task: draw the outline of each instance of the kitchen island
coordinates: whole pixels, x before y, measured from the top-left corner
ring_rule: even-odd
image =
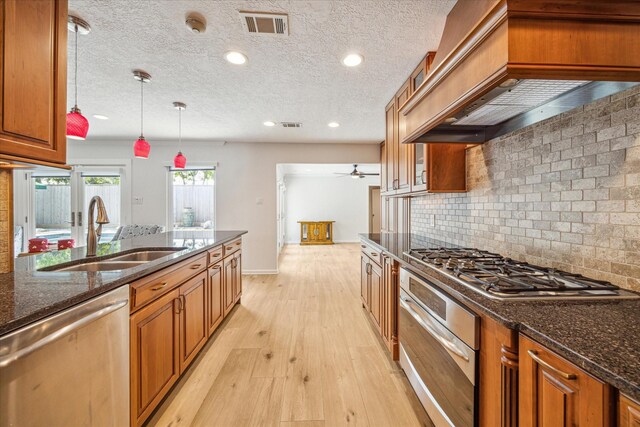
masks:
[[[1,335],[58,312],[111,290],[212,248],[241,237],[247,231],[217,231],[187,232],[176,231],[99,244],[97,260],[142,250],[155,250],[171,248],[184,248],[170,255],[124,270],[89,272],[41,271],[58,266],[78,264],[86,261],[85,254],[86,249],[82,247],[60,251],[54,251],[16,259],[14,272],[0,275],[0,335]]]
[[[523,393],[525,362],[530,369],[529,351],[518,351],[518,339],[521,347],[524,340],[534,341],[549,352],[544,353],[550,360],[557,355],[582,370],[588,378],[602,383],[605,391],[602,405],[611,415],[617,412],[608,407],[616,400],[619,391],[621,403],[624,395],[640,401],[640,323],[640,299],[541,300],[513,301],[491,299],[444,275],[436,275],[442,290],[477,314],[481,318],[480,345],[480,419],[484,420],[491,403],[484,403],[483,386],[502,391],[496,394],[498,398],[496,411],[499,415],[505,408],[500,408],[501,396],[508,401],[515,396],[517,402],[518,381],[510,383],[499,372],[510,367],[517,377],[520,363],[520,421],[524,415],[522,405],[527,397]],[[384,233],[380,234],[362,234],[363,251],[372,252],[367,248],[372,248],[397,263],[398,267],[430,280],[434,277],[434,269],[418,262],[406,254],[410,249],[456,247],[450,244],[411,234]],[[488,346],[496,344],[500,340],[490,343],[486,338],[499,339],[501,333],[503,338],[495,352],[489,351]],[[487,334],[487,325],[500,333],[496,335]],[[490,369],[494,362],[486,359],[496,356],[494,371]],[[496,382],[488,382],[490,375],[497,375]],[[584,380],[581,376],[577,382],[584,386]]]

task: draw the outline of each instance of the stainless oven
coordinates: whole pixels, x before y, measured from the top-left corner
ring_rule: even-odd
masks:
[[[479,317],[444,293],[437,285],[437,281],[416,276],[405,269],[401,269],[400,276],[399,314],[400,364],[422,404],[436,426],[448,426],[463,427],[476,425],[477,383],[477,362],[479,343]]]

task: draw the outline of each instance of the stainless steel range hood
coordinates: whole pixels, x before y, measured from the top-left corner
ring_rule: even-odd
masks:
[[[481,143],[636,85],[640,80],[640,2],[623,0],[603,2],[595,0],[572,1],[524,0],[459,0],[448,16],[442,39],[429,75],[413,95],[399,110],[400,139],[402,143],[436,142]]]

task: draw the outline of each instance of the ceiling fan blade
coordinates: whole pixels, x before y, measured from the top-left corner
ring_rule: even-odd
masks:
[[[368,176],[378,176],[381,174],[377,173],[359,173],[359,175]]]

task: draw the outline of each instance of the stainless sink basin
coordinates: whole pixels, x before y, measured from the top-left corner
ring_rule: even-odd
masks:
[[[160,258],[171,255],[187,248],[181,247],[176,248],[168,248],[156,250],[148,250],[142,249],[138,251],[104,259],[87,259],[80,263],[72,265],[64,264],[41,269],[41,271],[80,272],[84,271],[93,272],[123,270],[135,267]]]
[[[105,261],[137,261],[146,262],[154,260],[166,256],[171,255],[178,250],[158,250],[156,251],[145,251],[135,252],[114,257]]]
[[[78,271],[96,272],[103,271],[107,271],[122,270],[138,266],[143,264],[147,261],[116,261],[106,260],[73,265],[68,267],[54,268],[53,271],[67,272]]]

